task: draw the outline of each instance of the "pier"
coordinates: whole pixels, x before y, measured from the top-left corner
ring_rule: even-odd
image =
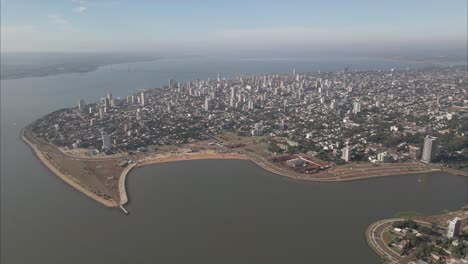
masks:
[[[130,213],[122,206],[124,205],[119,205],[120,209],[124,212],[125,215],[128,215]]]

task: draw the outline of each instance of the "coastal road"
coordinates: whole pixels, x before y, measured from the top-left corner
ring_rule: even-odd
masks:
[[[402,256],[387,246],[383,239],[383,234],[387,229],[391,228],[392,224],[397,221],[403,221],[406,219],[386,219],[388,220],[383,220],[372,224],[366,231],[366,238],[368,243],[379,255],[384,256],[390,260],[390,263],[403,263],[399,262],[404,258]]]
[[[366,233],[366,239],[369,245],[378,255],[383,256],[390,260],[390,263],[395,264],[399,263],[405,264],[409,263],[413,257],[412,253],[402,256],[396,252],[392,249],[384,242],[383,237],[384,232],[392,228],[393,223],[408,220],[401,218],[393,218],[379,221],[372,224],[367,228]],[[412,220],[421,225],[431,226],[431,223],[417,220]]]

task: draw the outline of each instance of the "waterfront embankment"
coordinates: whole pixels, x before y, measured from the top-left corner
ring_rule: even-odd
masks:
[[[38,158],[44,165],[46,167],[58,177],[66,183],[87,196],[92,199],[108,207],[115,207],[119,205],[112,199],[105,199],[97,195],[91,191],[84,187],[82,185],[79,181],[71,176],[66,174],[52,164],[48,157],[47,153],[43,152],[38,149],[37,145],[32,143],[28,138],[24,129],[21,132],[21,138],[32,150]]]

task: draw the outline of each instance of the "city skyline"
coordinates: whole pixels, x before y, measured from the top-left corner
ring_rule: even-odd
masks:
[[[243,1],[234,3],[209,1],[198,3],[183,1],[156,3],[144,0],[139,2],[102,0],[96,1],[78,0],[33,2],[2,0],[1,18],[2,52],[60,52],[83,51],[139,51],[184,54],[244,54],[285,55],[310,54],[318,52],[367,53],[417,53],[440,55],[447,53],[466,53],[467,34],[466,15],[467,1],[451,1],[449,5],[439,1],[422,1],[379,3],[368,1],[334,1],[325,3],[316,1],[292,1],[285,3],[263,1],[247,2]]]

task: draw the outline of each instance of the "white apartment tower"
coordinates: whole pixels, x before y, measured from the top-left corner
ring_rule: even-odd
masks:
[[[351,150],[349,146],[347,146],[342,149],[342,157],[341,157],[344,161],[348,162],[349,160],[350,162]]]
[[[101,133],[102,137],[102,142],[103,144],[102,148],[105,149],[110,148],[111,146],[111,142],[110,135],[106,133],[103,130]]]
[[[353,113],[356,114],[362,111],[361,110],[362,105],[361,101],[355,101],[354,104],[353,109]]]
[[[448,221],[447,236],[448,238],[452,238],[458,236],[460,232],[462,222],[460,218],[456,217],[453,219]]]
[[[100,119],[103,119],[105,114],[104,110],[105,109],[101,107],[100,109],[99,107],[99,113]]]
[[[144,92],[141,92],[141,100],[140,98],[141,102],[141,105],[144,106],[145,104],[145,96]]]
[[[205,101],[204,109],[207,111],[211,110],[211,101],[209,97],[207,97],[206,96]]]
[[[434,156],[435,148],[435,143],[436,137],[426,136],[425,140],[424,138],[424,143],[422,157],[421,161],[423,162],[430,163],[432,160]]]
[[[81,98],[78,102],[78,107],[80,111],[84,111],[86,104],[85,106],[85,101],[82,99]]]

